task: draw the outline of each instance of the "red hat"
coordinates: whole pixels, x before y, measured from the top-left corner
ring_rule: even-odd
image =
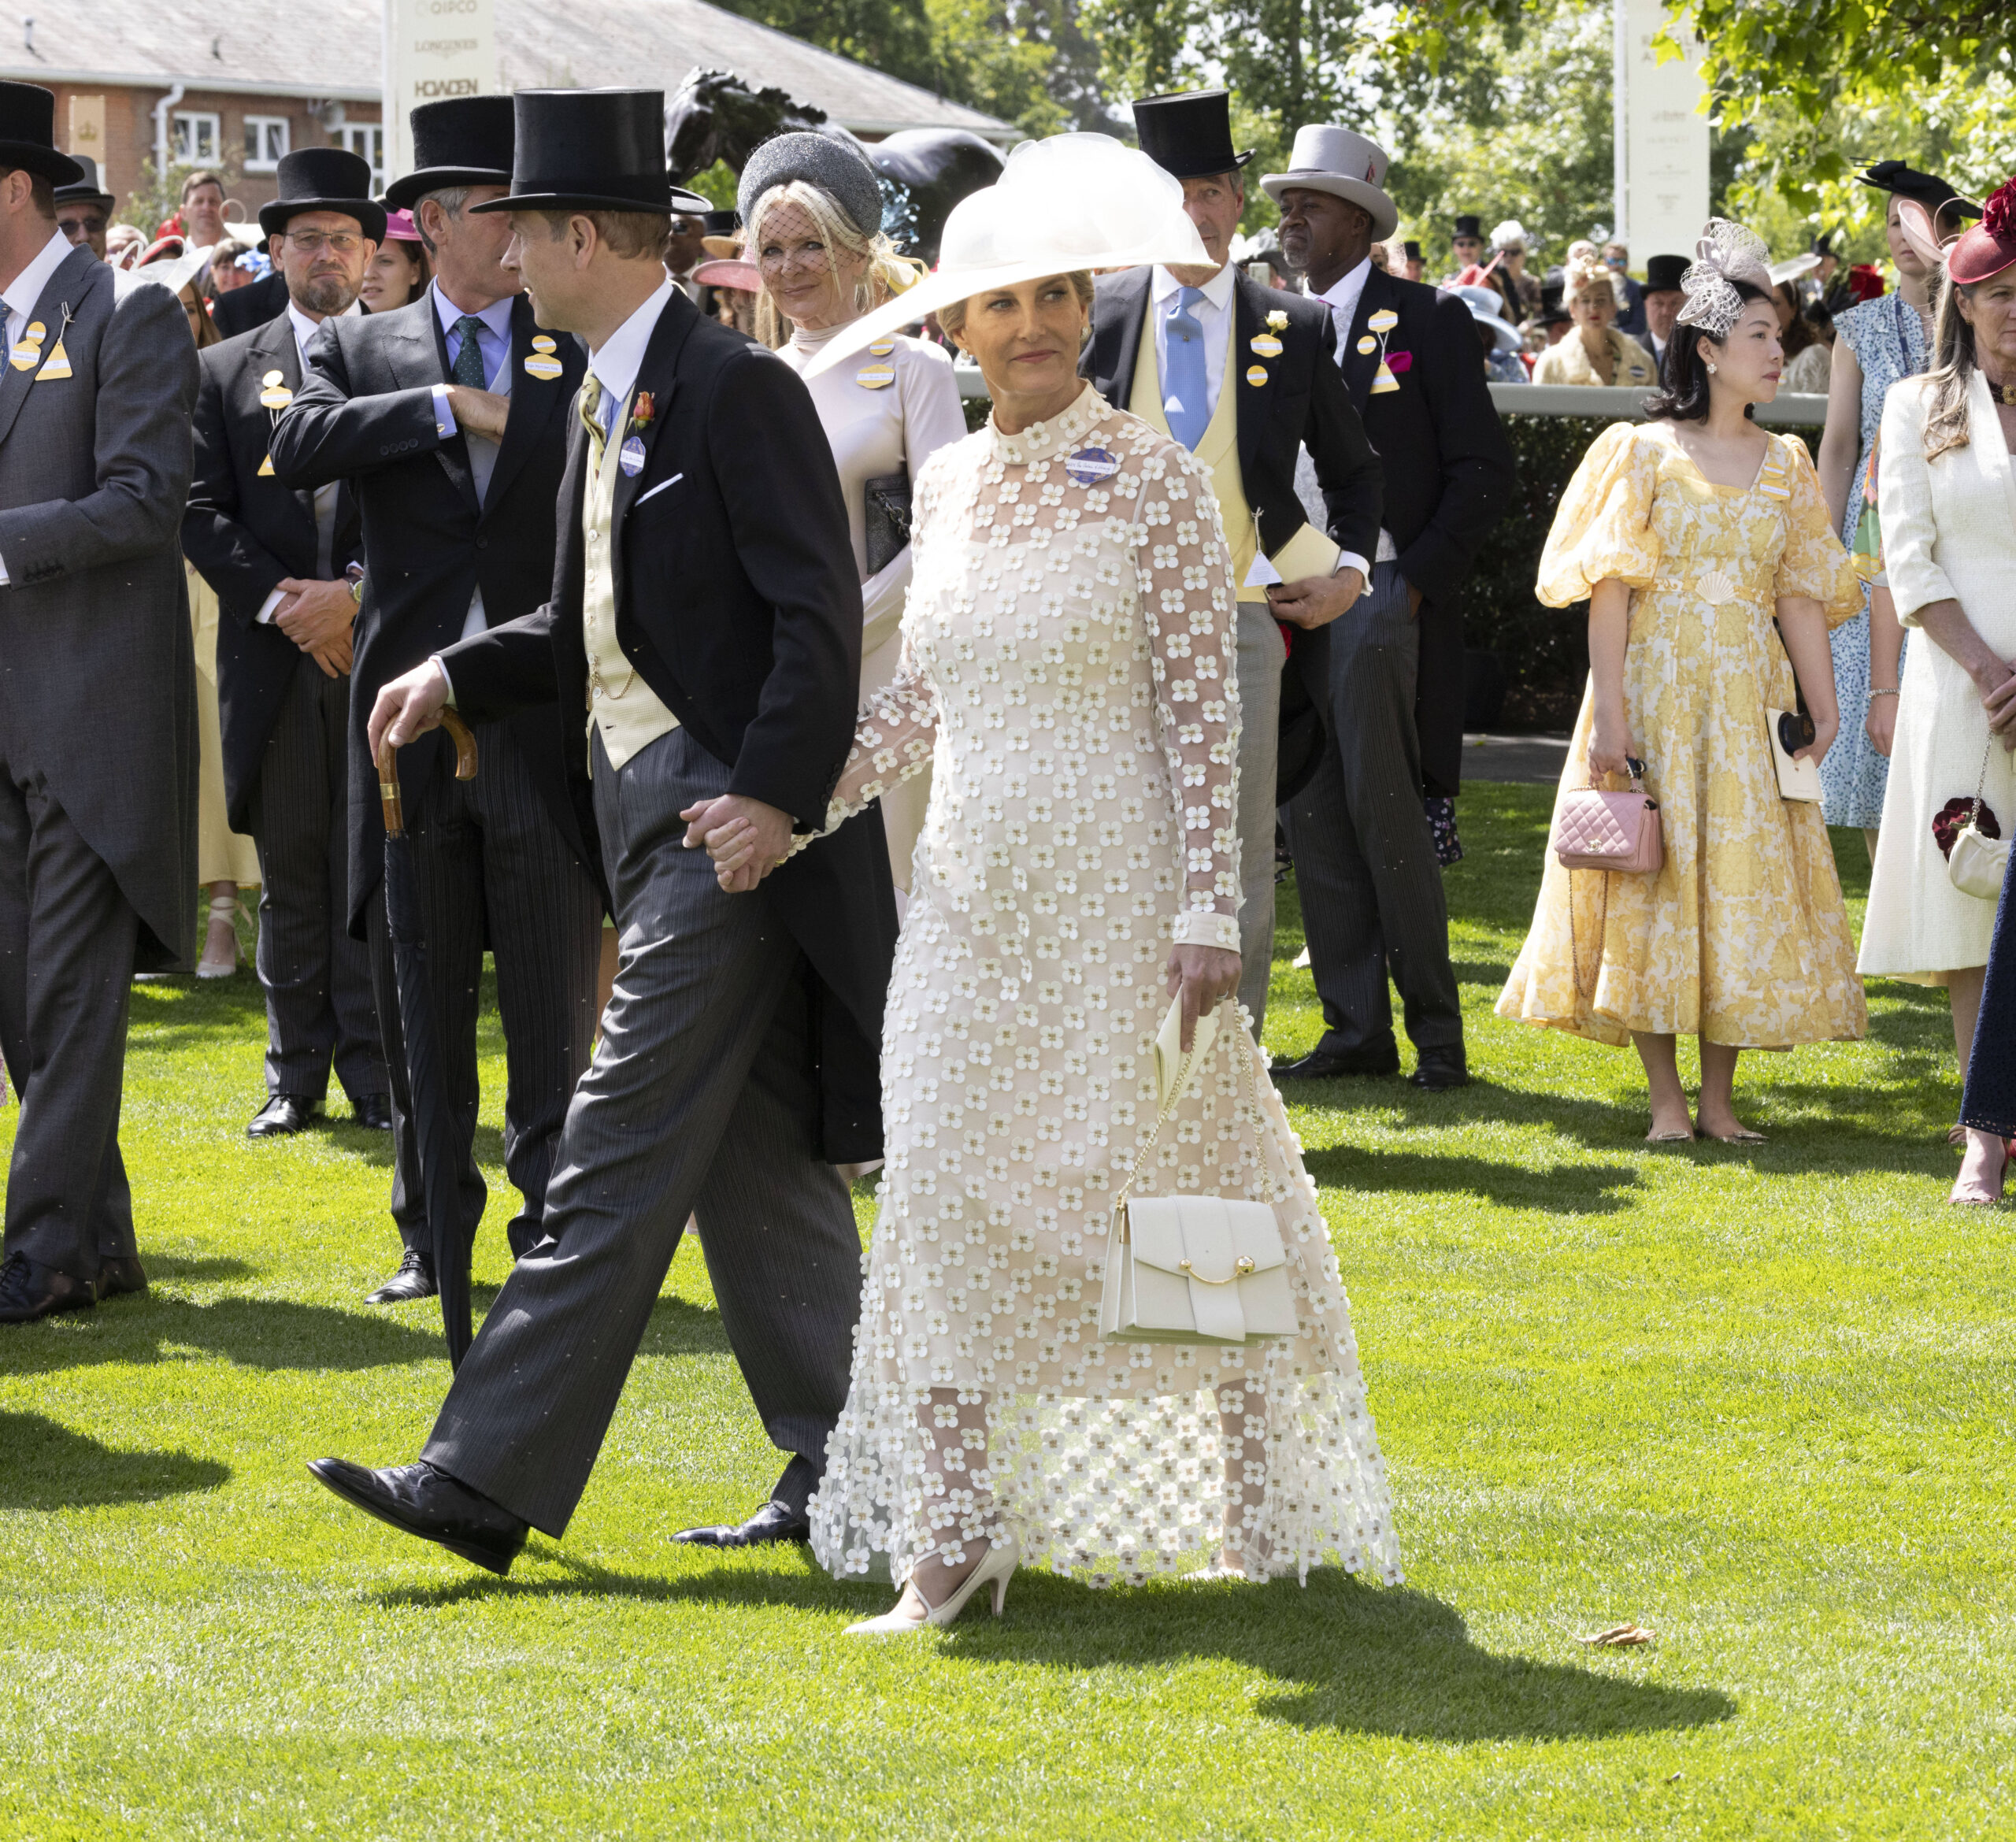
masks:
[[[1946,261],[1948,276],[1954,284],[1966,286],[1984,281],[2016,263],[2016,180],[2012,178],[1986,199],[1981,222],[1968,229],[1953,245]]]

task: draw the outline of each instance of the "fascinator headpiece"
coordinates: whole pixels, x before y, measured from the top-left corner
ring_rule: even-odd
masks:
[[[1768,296],[1773,290],[1766,246],[1755,233],[1732,221],[1711,218],[1696,246],[1695,258],[1681,277],[1685,300],[1676,318],[1679,324],[1693,326],[1717,340],[1725,338],[1744,309],[1744,302],[1735,284],[1741,281]]]
[[[2016,262],[2016,177],[2006,182],[1986,199],[1981,222],[1967,230],[1951,247],[1947,257],[1947,273],[1955,285],[1970,285],[1983,281]]]

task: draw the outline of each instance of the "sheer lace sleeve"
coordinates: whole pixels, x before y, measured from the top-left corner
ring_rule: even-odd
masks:
[[[935,693],[906,633],[895,679],[865,699],[858,722],[854,740],[828,806],[825,836],[885,793],[929,765],[935,750],[938,717]]]
[[[1167,762],[1185,873],[1184,895],[1173,935],[1176,943],[1239,950],[1240,850],[1236,823],[1236,762],[1240,723],[1236,669],[1236,609],[1229,559],[1208,476],[1188,451],[1167,443],[1146,456],[1134,526],[1136,581],[1151,650],[1157,737]]]

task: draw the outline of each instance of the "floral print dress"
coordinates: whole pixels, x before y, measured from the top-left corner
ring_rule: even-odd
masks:
[[[1498,1014],[1621,1046],[1635,1032],[1688,1034],[1732,1047],[1779,1047],[1866,1035],[1866,1005],[1832,850],[1818,806],[1781,797],[1765,711],[1795,707],[1795,676],[1773,625],[1777,597],[1814,598],[1836,624],[1861,606],[1859,580],[1831,526],[1810,457],[1799,441],[1770,434],[1757,478],[1741,489],[1708,482],[1659,424],[1615,424],[1594,442],[1563,497],[1544,552],[1536,593],[1544,604],[1562,608],[1588,600],[1599,580],[1618,578],[1632,590],[1623,677],[1627,716],[1649,794],[1660,804],[1666,861],[1656,877],[1565,869],[1550,851],[1530,930],[1496,1007]],[[1593,689],[1586,693],[1559,787],[1562,795],[1586,785]]]
[[[1278,1575],[1326,1562],[1399,1578],[1384,1466],[1369,1414],[1340,1264],[1288,1121],[1244,1028],[1222,1028],[1137,1188],[1269,1200],[1286,1244],[1300,1326],[1295,1338],[1242,1347],[1102,1342],[1099,1322],[1108,1211],[1157,1115],[1153,1040],[1170,1003],[1162,972],[1173,941],[1237,949],[1236,597],[1209,478],[1189,453],[1086,388],[1066,413],[1010,437],[992,424],[934,455],[916,482],[914,573],[897,680],[869,700],[835,800],[837,820],[928,762],[932,789],[887,1002],[882,1064],[886,1158],[847,1399],[811,1511],[815,1554],[836,1575],[906,1577],[922,1558],[1013,1532],[1026,1559],[1095,1579],[1135,1578],[1191,1566],[1224,1539],[1228,1458],[1251,1488],[1247,1553]]]

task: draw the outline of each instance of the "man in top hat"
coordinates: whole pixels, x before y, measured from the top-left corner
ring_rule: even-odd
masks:
[[[313,1466],[332,1490],[392,1524],[502,1573],[532,1525],[560,1536],[581,1494],[689,1214],[695,1212],[724,1326],[771,1440],[791,1457],[767,1506],[743,1525],[689,1531],[684,1539],[736,1546],[806,1537],[807,1507],[844,1395],[859,1292],[859,1240],[836,1162],[880,1155],[874,1070],[895,918],[881,828],[873,808],[790,859],[751,896],[724,894],[694,839],[739,815],[754,822],[767,862],[783,857],[795,834],[819,831],[854,732],[862,610],[843,499],[811,397],[790,366],[698,313],[658,260],[669,212],[700,204],[669,187],[658,91],[520,91],[513,191],[484,209],[510,211],[513,252],[545,324],[584,336],[591,352],[559,500],[561,558],[550,602],[535,616],[466,639],[381,692],[372,728],[400,743],[434,722],[450,692],[465,716],[554,702],[565,713],[574,783],[591,804],[621,931],[622,964],[596,1057],[570,1108],[547,1214],[558,1243],[520,1261],[465,1355],[420,1463],[373,1473],[335,1458]]]
[[[1407,239],[1403,244],[1404,280],[1416,282],[1421,281],[1424,269],[1424,259],[1419,242]]]
[[[182,532],[185,554],[217,595],[221,611],[217,664],[225,795],[231,826],[254,838],[262,873],[257,965],[269,1021],[264,1101],[246,1129],[257,1140],[306,1130],[323,1104],[332,1066],[361,1125],[391,1129],[387,1076],[365,948],[348,934],[348,717],[356,599],[346,571],[363,558],[354,496],[339,481],[298,491],[278,478],[270,455],[275,428],[304,378],[309,349],[326,321],[355,313],[365,267],[385,235],[386,212],[371,199],[369,164],[339,147],[292,151],[279,162],[279,195],[260,214],[291,298],[279,318],[205,350],[195,428],[195,471]]]
[[[1629,337],[1642,340],[1646,323],[1644,304],[1644,286],[1629,276],[1628,246],[1621,241],[1612,239],[1602,246],[1602,258],[1611,275],[1618,305],[1618,329]]]
[[[0,732],[0,1044],[19,1103],[6,1188],[0,1323],[20,1323],[145,1288],[118,1136],[130,984],[135,968],[187,968],[195,953],[197,802],[197,688],[178,529],[187,490],[198,362],[180,301],[151,280],[115,270],[58,228],[54,188],[80,183],[81,169],[53,147],[54,95],[37,85],[0,82],[0,291],[9,361],[0,372],[0,654],[6,667]]]
[[[106,233],[115,212],[116,197],[102,188],[96,161],[89,156],[72,155],[72,162],[81,170],[80,180],[54,188],[57,224],[72,243],[86,245],[99,261],[106,260]]]
[[[1238,829],[1242,854],[1240,996],[1258,1032],[1264,1018],[1273,956],[1276,808],[1307,780],[1320,759],[1330,623],[1345,615],[1362,591],[1379,524],[1379,465],[1335,366],[1335,332],[1320,305],[1255,282],[1226,261],[1246,198],[1240,169],[1251,156],[1232,147],[1227,91],[1217,89],[1144,98],[1133,106],[1141,149],[1183,184],[1186,209],[1216,266],[1195,272],[1139,268],[1099,279],[1081,369],[1102,395],[1184,443],[1210,469],[1232,558],[1240,606],[1237,669],[1241,702]],[[1294,485],[1299,450],[1306,443],[1322,492],[1325,528],[1307,521]]]
[[[1649,258],[1641,298],[1645,324],[1638,340],[1651,355],[1662,375],[1665,353],[1684,298],[1681,280],[1691,260],[1688,257],[1662,254]]]
[[[1455,217],[1451,248],[1453,263],[1452,277],[1482,261],[1484,246],[1480,214],[1466,213]]]
[[[1285,813],[1326,1032],[1312,1053],[1274,1072],[1305,1077],[1395,1073],[1399,1064],[1388,991],[1388,971],[1403,996],[1406,1029],[1418,1052],[1412,1082],[1431,1089],[1461,1085],[1468,1077],[1440,872],[1423,799],[1452,799],[1458,791],[1466,675],[1458,594],[1479,543],[1510,502],[1514,461],[1477,359],[1477,337],[1466,305],[1455,296],[1376,271],[1369,259],[1373,241],[1391,233],[1396,213],[1383,187],[1388,156],[1374,142],[1339,125],[1307,125],[1297,132],[1288,172],[1265,176],[1262,184],[1281,209],[1281,246],[1334,318],[1343,380],[1381,461],[1384,511],[1369,591],[1352,616],[1331,630],[1329,740],[1323,766]]]
[[[387,188],[387,203],[413,212],[435,272],[424,297],[391,313],[334,324],[272,437],[272,462],[284,484],[307,491],[347,480],[361,512],[365,565],[350,713],[347,921],[351,934],[367,941],[392,1099],[396,1154],[391,1208],[404,1246],[399,1270],[370,1295],[380,1303],[430,1295],[435,1289],[384,901],[382,811],[365,726],[379,688],[458,639],[529,613],[551,591],[554,506],[562,484],[572,398],[585,362],[575,342],[541,332],[517,272],[502,265],[508,227],[474,208],[504,194],[513,156],[512,99],[491,96],[443,100],[412,111],[416,169]],[[602,898],[566,780],[561,713],[547,707],[479,724],[480,773],[472,782],[453,778],[453,758],[435,736],[406,752],[399,769],[427,928],[438,1039],[460,1138],[465,1233],[473,1239],[487,1198],[472,1146],[480,1096],[476,1036],[484,950],[494,954],[506,1057],[505,1168],[523,1199],[508,1236],[519,1256],[542,1239],[545,1197],[568,1101],[591,1047]]]

